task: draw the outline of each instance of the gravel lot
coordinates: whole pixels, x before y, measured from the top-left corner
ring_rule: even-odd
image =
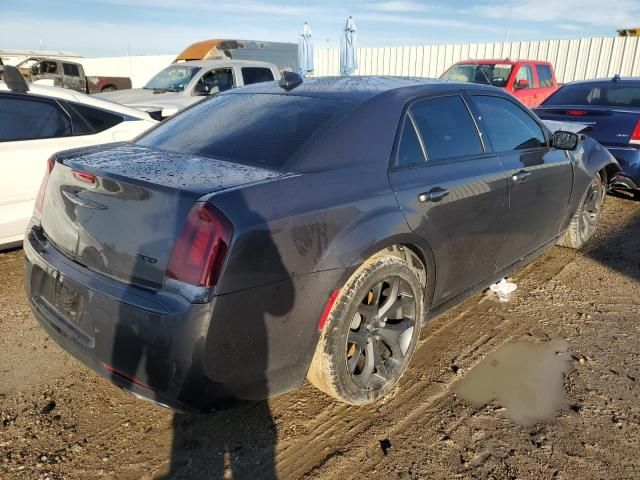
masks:
[[[0,254],[0,478],[96,479],[209,478],[412,478],[557,478],[561,479],[640,478],[640,203],[609,196],[597,235],[586,251],[576,252],[557,247],[513,276],[519,288],[507,304],[487,295],[477,296],[428,324],[412,363],[395,392],[383,402],[366,408],[339,405],[309,386],[271,400],[205,416],[179,415],[136,399],[114,387],[70,357],[40,330],[27,307],[22,285],[22,251]],[[565,346],[555,348],[567,361],[531,390],[515,393],[521,403],[534,408],[555,392],[553,374],[562,375],[557,387],[565,393],[564,406],[545,419],[517,424],[499,403],[473,406],[454,394],[488,355],[493,366],[506,359],[544,373],[541,357],[513,358],[512,343],[524,341],[536,343],[559,342]]]

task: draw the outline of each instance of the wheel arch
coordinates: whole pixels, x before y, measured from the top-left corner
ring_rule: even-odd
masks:
[[[621,170],[620,165],[609,151],[593,139],[587,138],[581,144],[585,150],[582,163],[590,179],[597,173],[604,172],[606,176],[604,179],[608,184]]]
[[[436,279],[436,264],[433,252],[430,246],[423,238],[416,234],[412,233],[404,233],[402,234],[394,235],[369,245],[363,249],[359,257],[352,262],[351,266],[345,270],[336,288],[337,289],[341,288],[361,265],[374,256],[385,253],[396,255],[400,252],[404,251],[408,251],[412,258],[418,260],[424,270],[424,299],[425,314],[431,309]]]

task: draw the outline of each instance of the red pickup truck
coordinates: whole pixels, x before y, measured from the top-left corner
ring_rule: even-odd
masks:
[[[524,104],[530,107],[537,106],[556,90],[558,86],[553,68],[549,62],[526,60],[518,60],[514,61],[508,59],[504,60],[468,60],[459,62],[450,67],[440,78],[455,81],[461,81],[493,85],[504,89],[512,94]]]

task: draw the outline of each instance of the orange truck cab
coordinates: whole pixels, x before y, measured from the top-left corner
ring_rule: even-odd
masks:
[[[494,85],[507,91],[516,97],[525,105],[532,107],[537,106],[558,88],[553,67],[549,62],[528,60],[490,60],[468,60],[459,62],[450,67],[440,78],[444,79]]]

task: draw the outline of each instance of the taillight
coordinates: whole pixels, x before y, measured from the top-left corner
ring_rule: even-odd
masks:
[[[630,144],[640,144],[640,119],[636,124],[630,138]]]
[[[191,285],[206,287],[215,286],[221,272],[233,231],[231,223],[220,211],[213,206],[205,202],[197,202],[189,213],[173,249],[167,270],[167,276],[174,279]]]
[[[53,169],[55,165],[55,159],[52,157],[48,159],[46,168],[37,196],[35,204],[35,209],[41,213],[45,194],[50,174]]]
[[[85,172],[76,170],[73,170],[72,173],[73,177],[80,181],[91,184],[92,185],[96,185],[97,181],[96,176],[90,173]]]
[[[578,116],[586,115],[588,112],[585,110],[578,110],[572,109],[574,110],[567,110],[566,113],[567,115]]]

